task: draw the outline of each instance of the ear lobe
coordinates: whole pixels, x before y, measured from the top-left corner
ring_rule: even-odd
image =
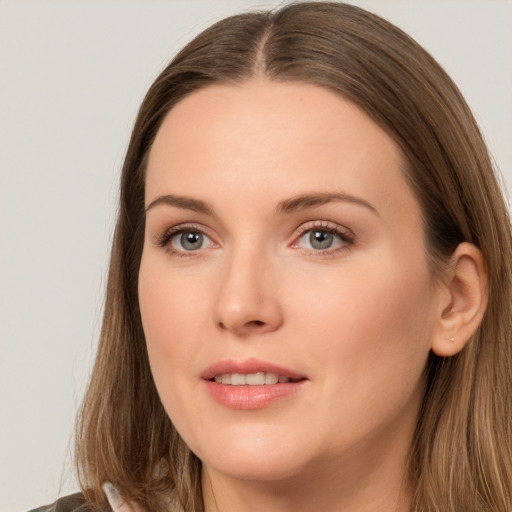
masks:
[[[465,242],[459,245],[452,255],[449,267],[442,280],[437,324],[432,341],[431,348],[434,353],[443,357],[452,356],[462,350],[478,327],[483,317],[487,304],[487,269],[481,251],[472,244]]]

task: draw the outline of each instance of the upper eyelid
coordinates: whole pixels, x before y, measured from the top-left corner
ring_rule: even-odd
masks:
[[[181,223],[176,225],[169,227],[171,228],[166,229],[166,232],[170,232],[191,231],[195,231],[203,233],[207,230],[207,228],[202,226],[202,225],[195,223]]]
[[[298,235],[302,235],[307,232],[315,229],[320,230],[324,230],[333,232],[337,232],[341,234],[350,234],[350,236],[355,237],[355,235],[351,229],[345,226],[332,221],[322,220],[315,221],[311,221],[305,222],[298,227],[297,230]]]

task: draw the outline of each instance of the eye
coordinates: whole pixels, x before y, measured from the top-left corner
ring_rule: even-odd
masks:
[[[217,245],[212,240],[212,239],[203,232],[203,230],[195,226],[185,226],[181,225],[171,228],[164,233],[156,241],[157,245],[164,248],[173,255],[180,256],[188,256]]]
[[[303,248],[320,252],[332,252],[341,249],[349,248],[354,242],[354,235],[347,229],[337,225],[313,225],[310,224],[302,226],[300,230],[301,234],[291,246],[295,248]]]
[[[195,231],[183,231],[183,232],[174,234],[171,238],[171,244],[174,250],[195,251],[200,249],[204,247],[205,243],[209,240],[203,233]]]
[[[335,236],[332,232],[328,232],[324,230],[313,230],[315,231],[310,231],[307,237],[308,242],[311,248],[318,250],[323,250],[331,248],[336,241]]]

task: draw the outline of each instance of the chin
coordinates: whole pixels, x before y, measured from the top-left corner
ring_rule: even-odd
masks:
[[[204,461],[205,466],[215,471],[233,479],[249,481],[270,482],[276,482],[290,479],[302,472],[303,466],[299,464],[295,464],[291,461],[281,460],[275,460],[275,458],[262,457],[260,460],[247,460],[246,458],[228,457],[229,460],[214,461],[213,459],[211,463]]]
[[[274,438],[266,438],[262,436],[252,436],[247,434],[243,437],[227,436],[224,440],[216,438],[209,446],[199,447],[194,452],[208,468],[232,478],[243,480],[276,481],[287,479],[302,472],[307,465],[304,448],[297,443]]]

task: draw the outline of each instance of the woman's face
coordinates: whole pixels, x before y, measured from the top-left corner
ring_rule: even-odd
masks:
[[[146,188],[146,229],[139,281],[139,299],[152,372],[162,403],[181,436],[212,473],[247,479],[282,479],[309,472],[368,464],[373,468],[402,464],[413,432],[424,387],[423,375],[440,301],[426,259],[419,206],[404,178],[402,156],[391,138],[353,104],[325,89],[310,85],[256,80],[239,86],[211,85],[187,97],[167,114],[149,155]]]

